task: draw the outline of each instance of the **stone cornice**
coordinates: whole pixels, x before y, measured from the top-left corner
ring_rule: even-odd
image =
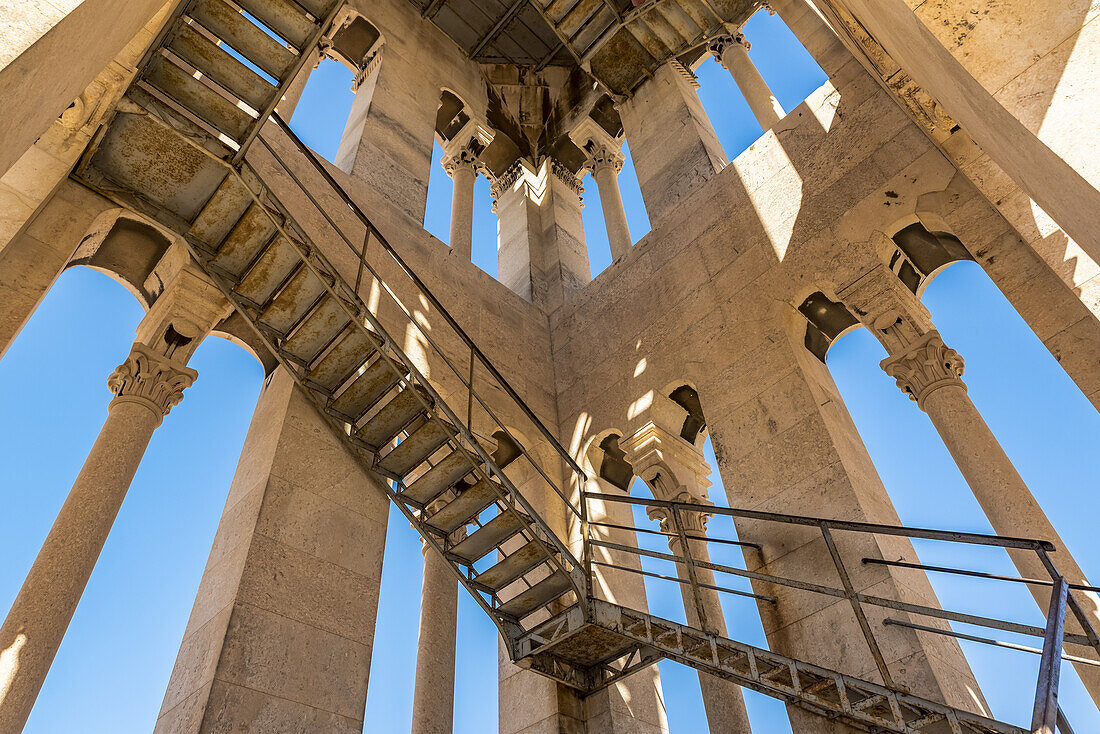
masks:
[[[129,356],[108,378],[108,388],[117,395],[111,405],[126,402],[137,402],[147,407],[162,420],[182,399],[184,390],[192,384],[197,377],[196,371],[175,360],[163,356],[139,342],[134,344]]]
[[[896,380],[897,386],[923,409],[928,396],[940,388],[951,386],[966,389],[961,377],[964,371],[964,361],[956,351],[946,346],[937,331],[931,330],[914,342],[904,351],[881,361],[881,368]]]

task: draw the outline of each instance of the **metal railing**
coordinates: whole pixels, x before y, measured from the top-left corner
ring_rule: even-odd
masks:
[[[468,453],[480,476],[487,472],[517,495],[522,507],[505,509],[544,516],[555,513],[531,506],[530,499],[537,495],[528,484],[525,498],[502,471],[493,468],[494,463],[484,445],[498,439],[510,442],[531,471],[529,476],[552,491],[544,494],[548,503],[556,496],[565,527],[555,527],[546,522],[552,552],[560,556],[583,604],[587,599],[588,564],[573,558],[568,549],[570,517],[586,532],[587,518],[579,498],[570,499],[562,487],[573,485],[548,467],[514,431],[542,440],[552,461],[555,455],[574,476],[576,485],[583,488],[586,478],[584,471],[427,286],[327,170],[325,166],[276,113],[270,117],[309,166],[305,172],[296,169],[266,131],[255,139],[286,178],[310,203],[354,259],[356,271],[353,294],[362,301],[372,300],[365,316],[385,338],[385,329],[375,319],[382,316],[382,299],[400,312],[408,340],[413,334],[420,346],[431,353],[431,366],[445,369],[445,374],[432,376],[437,384],[457,380],[457,389],[444,400],[410,361],[407,365],[426,387],[463,439],[458,448]],[[326,189],[337,196],[362,229],[354,231],[317,196]],[[396,267],[402,283],[380,273],[380,263],[372,263],[367,255],[373,241]],[[247,160],[240,165],[264,183],[279,209],[287,210],[271,187],[270,177],[259,174],[253,161]],[[399,294],[422,300],[423,309],[410,310]],[[314,188],[315,180],[304,180],[311,170],[326,186]],[[392,343],[393,350],[404,358],[401,345]],[[363,289],[372,288],[370,298],[363,298]],[[495,408],[486,395],[494,392]],[[508,420],[501,417],[502,408],[509,413]]]
[[[669,518],[672,530],[656,530],[593,519],[584,545],[638,558],[634,566],[608,561],[595,561],[594,565],[691,587],[694,611],[705,628],[708,610],[703,600],[703,590],[752,598],[764,604],[777,604],[778,588],[783,587],[849,601],[875,667],[887,687],[898,689],[866,611],[868,607],[883,608],[940,621],[938,625],[886,617],[882,627],[900,627],[1040,656],[1031,731],[1044,734],[1073,734],[1057,703],[1060,660],[1080,665],[1100,666],[1100,641],[1077,597],[1082,593],[1098,593],[1100,588],[1067,583],[1049,555],[1055,547],[1047,541],[951,531],[825,519],[592,492],[583,493],[584,502],[599,501],[649,509],[657,508]],[[859,556],[858,566],[879,566],[984,579],[988,581],[1049,587],[1053,591],[1043,627],[870,594],[855,587],[849,572],[852,559],[845,560],[842,546],[837,543],[838,534],[895,537],[1034,552],[1048,572],[1050,579],[1021,578],[971,569]],[[840,582],[839,586],[744,568],[697,558],[691,547],[737,546],[747,550],[746,557],[761,550],[760,537],[713,537],[706,532],[685,533],[689,518],[701,514],[740,520],[817,529]],[[594,537],[599,528],[663,536],[679,543],[675,553],[667,553]],[[946,621],[1041,638],[1044,643],[1040,649],[953,630]],[[750,580],[752,591],[737,589],[718,583],[699,583],[698,569]],[[675,563],[676,577],[642,568],[642,558]],[[1065,629],[1067,611],[1080,627],[1080,632],[1069,632]],[[1085,648],[1085,656],[1067,654],[1065,644]],[[753,526],[754,534],[765,526]],[[762,557],[758,568],[766,568]]]

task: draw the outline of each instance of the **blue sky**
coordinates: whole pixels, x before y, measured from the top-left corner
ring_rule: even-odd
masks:
[[[243,349],[214,337],[204,341],[191,362],[201,376],[155,435],[28,724],[27,734],[149,732],[153,726],[262,380],[260,366]],[[127,291],[100,273],[79,267],[64,274],[0,363],[0,507],[0,607],[7,610],[102,423],[110,397],[105,378],[127,354],[143,309]],[[1100,417],[977,265],[961,262],[935,279],[923,298],[946,341],[964,356],[969,394],[1086,571],[1100,577],[1100,551],[1092,540],[1099,501],[1091,487]],[[928,420],[877,366],[885,352],[865,330],[841,338],[829,355],[829,366],[893,501],[906,524],[988,532],[989,526]],[[370,732],[409,731],[421,576],[420,541],[394,512],[387,544],[373,666],[387,673],[370,679],[366,716]],[[496,731],[496,630],[465,595],[460,600],[455,732],[466,734]],[[778,19],[759,12],[747,26],[753,59],[788,110],[820,84],[824,77]],[[963,646],[997,717],[1022,724],[1029,720],[1037,657],[967,643]],[[349,72],[328,62],[316,71],[293,123],[300,134],[326,156],[333,156],[351,100]],[[727,73],[712,60],[699,68],[700,96],[731,159],[759,136],[759,129]],[[944,607],[1041,623],[1037,607],[1018,589],[991,588],[951,577],[931,578]],[[669,662],[660,665],[672,732],[698,732],[706,725],[695,671]],[[479,178],[475,199],[474,258],[478,266],[495,275],[496,216],[489,209],[488,183]],[[1100,718],[1069,667],[1064,667],[1061,702],[1077,731],[1100,730]],[[586,180],[584,220],[594,275],[610,262],[596,187]],[[426,227],[445,242],[449,228],[450,182],[436,160],[431,174]],[[928,542],[917,547],[924,562],[967,563],[992,572],[1015,573],[1004,555],[975,553],[959,556]],[[765,644],[752,602],[731,597],[724,604],[732,637],[754,644]],[[769,734],[789,731],[783,707],[770,698],[746,694],[755,732]],[[634,239],[650,229],[629,159],[619,179]],[[653,612],[676,619],[684,617],[678,589],[657,581],[647,586]],[[713,475],[712,499],[726,503],[719,476]],[[737,564],[736,554],[711,553]]]

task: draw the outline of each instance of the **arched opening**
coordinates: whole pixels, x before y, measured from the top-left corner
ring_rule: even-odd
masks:
[[[859,323],[843,304],[832,300],[819,290],[808,296],[797,308],[807,320],[804,341],[804,346],[822,362],[826,363],[826,354],[834,342],[846,333],[858,327]]]
[[[189,362],[201,375],[153,436],[30,718],[27,731],[71,731],[73,710],[80,711],[80,728],[87,731],[148,730],[162,701],[263,380],[263,369],[248,353],[222,340],[207,338]],[[127,355],[146,307],[129,286],[129,278],[106,270],[107,259],[100,266],[72,267],[62,273],[0,362],[0,461],[4,466],[0,500],[7,511],[0,513],[0,597],[10,606],[103,424],[111,397],[106,378]],[[141,266],[141,258],[130,261],[114,250],[113,265]],[[123,232],[153,236],[123,219],[118,222]]]
[[[936,275],[953,263],[961,261],[970,261],[974,259],[959,239],[952,234],[945,232],[931,232],[921,222],[908,225],[892,236],[896,248],[889,261],[889,266],[908,289],[920,297]]]
[[[930,269],[936,277],[921,280],[919,291],[943,340],[965,358],[967,393],[1080,565],[1087,570],[1100,567],[1100,559],[1088,515],[1095,510],[1093,499],[1066,490],[1085,473],[1096,435],[1100,435],[1100,416],[979,265],[965,257]],[[870,332],[862,329],[829,350],[829,370],[903,525],[989,532],[993,530],[931,422],[878,366],[887,353]],[[996,719],[1012,721],[1028,719],[1034,689],[1026,676],[1005,676],[1003,672],[1035,664],[1028,656],[963,641],[961,646]],[[927,575],[943,608],[1014,619],[1037,618],[1034,600],[1022,589],[1006,589],[1012,585],[977,582],[933,573]],[[957,548],[925,541],[913,541],[922,563],[1018,576],[1018,572],[1004,553],[959,554]],[[1064,665],[1058,700],[1075,729],[1100,727],[1100,716],[1071,666]]]
[[[751,44],[747,55],[785,111],[789,113],[827,80],[827,76],[778,15],[760,9],[741,27],[741,32]],[[727,70],[703,46],[692,59],[684,59],[698,79],[700,100],[730,161],[734,159],[761,137],[762,130],[745,97]]]

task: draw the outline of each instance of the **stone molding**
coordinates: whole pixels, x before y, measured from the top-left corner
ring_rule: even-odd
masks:
[[[619,440],[618,445],[624,452],[636,475],[650,486],[656,499],[664,501],[690,501],[709,504],[707,489],[712,485],[709,479],[711,469],[700,451],[675,433],[650,421],[628,438]]]
[[[183,397],[183,390],[192,385],[197,376],[196,371],[175,360],[163,356],[142,343],[138,342],[133,345],[130,355],[108,378],[108,387],[116,396],[112,401],[112,406],[124,402],[137,402],[149,408],[162,420]]]
[[[564,164],[555,158],[549,158],[549,171],[569,187],[580,198],[584,191],[584,186],[574,173]]]
[[[881,361],[881,368],[896,380],[897,386],[923,409],[929,394],[943,387],[956,386],[966,390],[965,383],[960,379],[964,372],[964,360],[956,351],[946,346],[937,331],[931,330],[914,342],[905,351]]]

